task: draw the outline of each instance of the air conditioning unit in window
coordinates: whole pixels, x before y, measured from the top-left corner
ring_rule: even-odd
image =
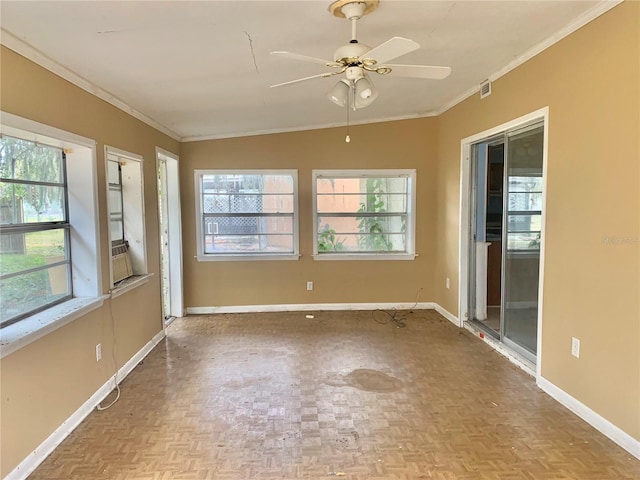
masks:
[[[112,246],[112,257],[113,279],[114,284],[133,275],[132,266],[128,250],[128,246],[124,244]]]

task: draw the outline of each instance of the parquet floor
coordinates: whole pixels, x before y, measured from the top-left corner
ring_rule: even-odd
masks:
[[[532,379],[467,332],[456,328],[433,311],[406,312],[406,328],[399,328],[382,312],[314,312],[315,318],[306,319],[307,312],[197,316],[177,320],[168,328],[168,337],[123,381],[121,399],[105,412],[94,411],[32,475],[31,480],[111,479],[122,480],[344,479],[534,480],[611,480],[640,478],[640,462],[540,391]]]

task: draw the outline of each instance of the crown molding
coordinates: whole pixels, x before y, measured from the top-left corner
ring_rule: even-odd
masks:
[[[625,0],[602,0],[589,10],[562,28],[519,56],[502,68],[480,81],[477,85],[457,96],[441,108],[434,112],[434,115],[438,116],[480,91],[480,84],[486,80],[493,82],[521,65],[527,61],[571,34],[577,30],[608,11],[623,2]]]
[[[297,127],[258,130],[246,132],[231,132],[223,134],[215,135],[186,136],[181,139],[182,142],[190,142],[244,137],[296,132],[345,127],[347,125],[343,122],[333,122],[316,125],[308,125]],[[433,117],[438,115],[433,112],[420,113],[379,118],[357,121],[349,121],[349,127],[370,124]]]
[[[0,44],[1,44],[49,71],[108,103],[177,141],[181,141],[180,135],[135,109],[125,102],[76,73],[60,64],[32,46],[4,29],[0,29]]]
[[[133,108],[125,102],[60,64],[4,29],[0,29],[0,43],[44,68],[101,99],[179,142],[190,142],[263,135],[341,127],[345,124],[337,122],[318,125],[258,130],[246,132],[232,132],[219,134],[187,136],[183,137],[149,117]],[[593,20],[623,2],[625,0],[602,0],[589,10],[497,71],[487,77],[487,80],[495,81]],[[462,93],[440,108],[434,111],[375,119],[352,123],[351,125],[359,125],[438,116],[452,108],[478,92],[480,88],[479,84]]]

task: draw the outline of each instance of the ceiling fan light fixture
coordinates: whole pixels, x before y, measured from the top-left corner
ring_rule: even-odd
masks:
[[[371,81],[366,77],[361,77],[355,81],[354,93],[355,93],[354,97],[355,107],[358,108],[363,108],[370,105],[378,96],[378,92]]]
[[[335,84],[335,86],[328,92],[328,98],[335,104],[343,108],[346,105],[349,98],[349,93],[351,86],[349,81],[345,79],[342,79]]]
[[[355,87],[356,93],[361,99],[366,100],[370,98],[373,94],[374,88],[371,82],[365,77],[362,77],[355,81]]]

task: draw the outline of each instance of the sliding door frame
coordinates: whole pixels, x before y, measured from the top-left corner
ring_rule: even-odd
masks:
[[[458,288],[459,296],[458,315],[460,326],[471,319],[472,313],[469,309],[469,293],[470,258],[469,251],[472,242],[470,225],[471,217],[471,168],[472,146],[488,138],[541,121],[543,122],[543,187],[542,210],[542,229],[540,251],[540,268],[538,298],[536,378],[540,378],[542,365],[542,327],[543,309],[545,250],[546,240],[545,236],[546,214],[548,137],[549,125],[549,108],[545,107],[510,121],[465,138],[461,140],[460,195],[459,222],[459,279]]]

